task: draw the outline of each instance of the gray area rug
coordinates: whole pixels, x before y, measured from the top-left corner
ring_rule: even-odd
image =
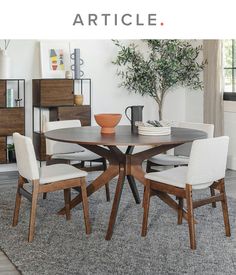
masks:
[[[170,208],[156,198],[151,199],[150,215],[148,233],[146,238],[141,238],[142,206],[135,204],[128,185],[126,185],[123,192],[117,221],[112,240],[108,241],[104,240],[112,203],[106,203],[104,187],[89,198],[90,213],[92,232],[91,236],[86,236],[83,220],[83,215],[81,205],[73,210],[71,221],[67,222],[64,216],[59,216],[55,213],[63,206],[63,192],[50,193],[47,200],[40,199],[38,207],[35,238],[32,244],[27,243],[27,238],[30,204],[24,197],[18,226],[12,229],[11,225],[15,195],[15,187],[11,186],[2,188],[0,196],[0,247],[23,274],[147,274],[219,274],[236,274],[235,235],[230,238],[225,237],[221,207],[218,203],[215,210],[210,205],[196,209],[195,214],[198,223],[196,227],[197,235],[197,251],[190,251],[189,243],[188,227],[186,221],[181,225],[177,225],[177,215]],[[232,231],[235,234],[236,201],[228,198]],[[116,185],[114,181],[111,185],[112,199]],[[142,186],[140,186],[140,194],[142,197]]]

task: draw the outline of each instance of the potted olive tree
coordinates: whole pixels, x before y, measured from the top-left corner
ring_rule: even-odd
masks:
[[[113,63],[118,66],[117,73],[121,78],[122,81],[120,86],[125,87],[128,91],[141,94],[143,96],[147,95],[152,97],[156,102],[158,106],[159,116],[159,120],[161,120],[164,100],[165,96],[170,89],[176,86],[184,86],[196,89],[203,89],[203,84],[200,75],[206,63],[205,61],[199,62],[198,57],[202,49],[202,46],[193,47],[188,41],[180,40],[144,40],[149,50],[143,54],[134,43],[127,46],[121,44],[118,40],[114,40],[115,45],[118,47],[118,54]]]

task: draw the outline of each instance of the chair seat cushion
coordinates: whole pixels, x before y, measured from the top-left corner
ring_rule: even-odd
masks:
[[[187,181],[187,177],[188,167],[183,166],[185,167],[178,167],[165,170],[160,172],[156,172],[148,173],[144,177],[150,180],[163,183],[177,187],[181,188],[185,188],[185,186],[188,182]],[[202,184],[196,184],[192,185],[192,188],[195,189],[200,189],[207,188],[209,185],[209,183],[204,183]]]
[[[152,162],[158,165],[168,166],[181,165],[188,165],[189,159],[189,157],[182,156],[178,156],[165,154],[160,154],[148,159]]]
[[[64,164],[53,164],[55,165],[44,166],[40,168],[40,184],[45,184],[58,181],[76,178],[83,177],[87,176],[87,172],[80,170],[70,165]]]
[[[76,161],[90,161],[95,160],[100,158],[102,157],[88,150],[85,150],[81,152],[70,153],[56,154],[52,156],[52,159],[60,159]]]

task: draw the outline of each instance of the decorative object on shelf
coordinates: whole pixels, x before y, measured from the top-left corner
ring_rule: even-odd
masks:
[[[16,158],[14,144],[8,144],[7,146],[8,156],[8,160],[11,164],[12,163],[16,162]]]
[[[2,47],[0,47],[0,79],[6,79],[10,78],[10,58],[7,53],[7,50],[9,46],[10,42],[10,40],[3,40],[4,42],[4,46]]]
[[[21,107],[21,104],[20,104],[22,100],[21,98],[17,98],[16,100],[15,98],[15,106],[17,107]]]
[[[7,106],[5,107],[14,107],[14,92],[13,88],[8,88],[7,91]]]
[[[42,78],[65,78],[65,72],[70,70],[70,60],[69,43],[68,43],[64,41],[52,41],[49,40],[45,41],[41,41],[40,44],[41,67],[41,72]]]
[[[131,123],[131,129],[133,133],[138,133],[138,126],[141,121],[142,123],[142,117],[143,107],[145,106],[137,105],[135,106],[128,106],[125,110],[125,114],[128,119]],[[127,115],[128,109],[132,110],[131,111],[131,118],[129,118],[128,113]]]
[[[159,120],[162,120],[162,112],[164,100],[166,93],[175,87],[184,86],[192,88],[196,90],[203,88],[203,82],[201,79],[200,75],[205,66],[206,61],[198,62],[198,56],[202,50],[202,46],[195,47],[189,42],[182,40],[143,40],[146,45],[149,49],[149,53],[146,49],[144,54],[138,50],[138,46],[134,44],[127,46],[122,45],[119,41],[113,41],[119,50],[116,58],[112,63],[118,66],[117,74],[121,77],[122,81],[120,86],[124,87],[130,92],[134,92],[142,95],[143,96],[147,95],[153,98],[156,102],[158,106]]]
[[[79,78],[83,77],[84,73],[80,68],[80,66],[84,64],[83,58],[82,60],[80,57],[80,49],[76,48],[75,50],[74,48],[74,54],[73,52],[70,56],[71,58],[74,62],[75,63],[71,65],[71,70],[74,71],[74,77],[75,79],[79,79]]]
[[[7,50],[9,46],[11,40],[4,39],[3,42],[4,40],[3,44],[4,42],[4,46],[2,47],[0,47],[1,48],[5,50]]]
[[[0,49],[0,79],[8,79],[10,76],[10,58],[7,53],[6,50]]]
[[[120,121],[122,116],[121,114],[111,113],[106,113],[101,114],[95,114],[94,116],[97,123],[101,128],[101,133],[104,134],[114,134],[115,132],[115,128]]]
[[[75,105],[80,106],[78,105],[83,105],[83,99],[84,99],[83,95],[74,95],[74,101]]]
[[[68,79],[73,79],[73,74],[71,70],[67,70],[65,73],[65,78]]]

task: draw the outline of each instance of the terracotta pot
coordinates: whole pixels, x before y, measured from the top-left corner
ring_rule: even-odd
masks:
[[[83,95],[75,95],[74,97],[74,101],[75,105],[83,105]]]
[[[99,126],[101,126],[101,133],[104,134],[111,134],[115,133],[115,126],[120,122],[122,115],[120,114],[106,113],[108,114],[98,114],[94,115],[96,121]]]

